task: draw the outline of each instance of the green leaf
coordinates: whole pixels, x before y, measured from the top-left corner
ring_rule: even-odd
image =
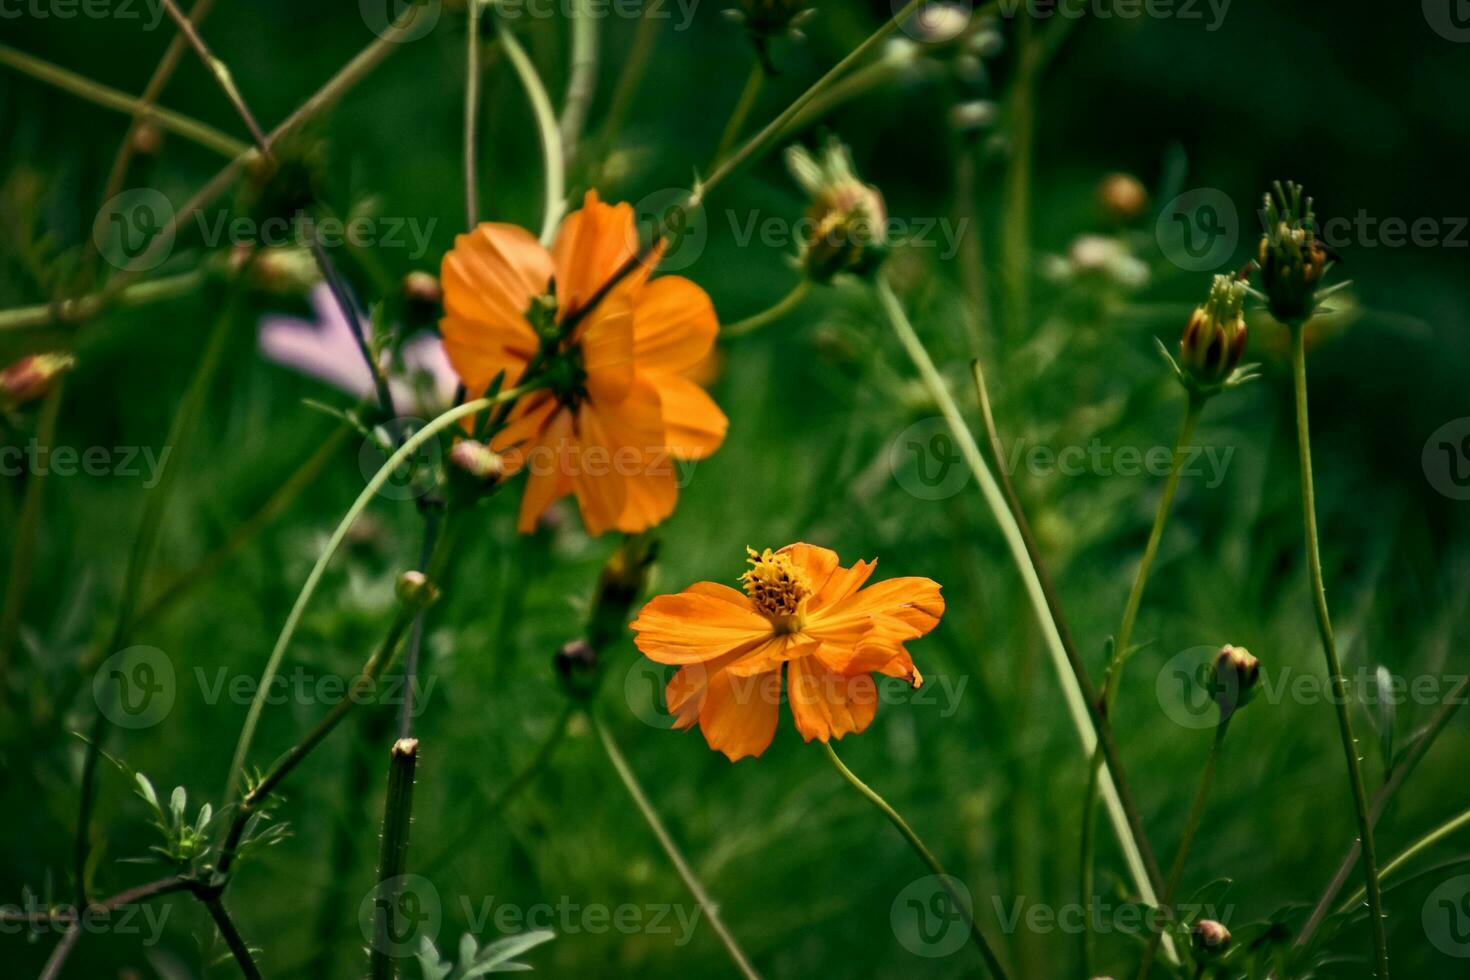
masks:
[[[446,963],[441,957],[437,949],[428,936],[421,936],[418,949],[414,955],[419,963],[424,980],[445,980],[453,970],[452,964]]]
[[[187,804],[187,793],[184,787],[178,786],[172,791],[170,803],[170,809],[174,822],[174,827],[182,827],[184,814]]]
[[[531,969],[528,965],[513,962],[513,958],[555,938],[555,933],[550,930],[536,930],[499,940],[486,946],[470,966],[461,965],[464,970],[460,980],[468,980],[490,973],[523,971]]]
[[[135,779],[140,797],[161,817],[162,811],[156,792],[151,782],[142,772],[135,773]]]

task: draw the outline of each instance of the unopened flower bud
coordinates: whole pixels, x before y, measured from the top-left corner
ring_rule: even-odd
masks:
[[[1315,236],[1315,220],[1311,198],[1303,198],[1301,186],[1292,182],[1283,187],[1278,181],[1273,192],[1266,195],[1262,215],[1266,227],[1259,245],[1257,260],[1260,267],[1262,287],[1272,316],[1286,324],[1301,324],[1314,312],[1316,291],[1325,272],[1328,256],[1325,248]]]
[[[581,638],[564,644],[557,652],[554,663],[557,675],[568,692],[577,697],[586,697],[594,691],[599,661],[597,653],[589,643]]]
[[[759,41],[777,37],[798,31],[802,24],[815,15],[815,10],[810,7],[806,0],[739,0],[738,9],[729,10],[731,18],[743,24],[750,35]]]
[[[1243,312],[1247,284],[1227,275],[1215,275],[1207,302],[1195,309],[1185,327],[1180,343],[1180,365],[1200,387],[1214,387],[1226,381],[1239,364],[1244,353],[1247,337],[1247,327]]]
[[[443,292],[438,278],[429,273],[416,270],[405,276],[401,285],[405,316],[410,322],[426,324],[435,322],[440,318],[442,311]]]
[[[505,466],[503,458],[484,443],[471,440],[461,440],[454,445],[450,452],[450,463],[479,480],[490,481],[497,479],[505,473]]]
[[[163,132],[157,125],[150,121],[142,121],[135,128],[132,135],[132,149],[138,155],[151,157],[156,155],[162,147],[164,138]]]
[[[75,366],[75,359],[71,354],[63,352],[49,352],[27,356],[0,371],[0,404],[9,409],[40,398],[51,390],[57,378]]]
[[[1230,717],[1234,712],[1248,703],[1259,678],[1259,661],[1244,648],[1226,645],[1216,655],[1211,668],[1211,693],[1220,710],[1222,721]]]
[[[1113,173],[1104,177],[1098,188],[1098,201],[1101,209],[1108,219],[1121,224],[1130,224],[1144,214],[1149,205],[1149,195],[1142,183],[1136,177],[1125,173]]]
[[[292,246],[257,249],[241,243],[230,254],[230,266],[237,272],[244,268],[248,273],[248,282],[251,287],[272,296],[291,297],[302,297],[321,280],[320,268],[308,249]]]
[[[1201,919],[1193,928],[1192,933],[1195,949],[1207,955],[1214,956],[1224,952],[1231,942],[1232,937],[1228,929],[1219,921],[1208,919]]]
[[[440,596],[439,590],[421,571],[411,570],[402,573],[398,578],[395,589],[398,599],[407,607],[415,611],[425,609],[438,600]]]
[[[815,282],[827,282],[840,273],[868,275],[876,271],[888,252],[886,207],[881,193],[873,186],[862,182],[855,173],[848,150],[839,140],[831,139],[819,159],[801,146],[790,147],[786,154],[788,168],[794,178],[811,197],[801,249],[800,261],[805,274]]]
[[[967,134],[973,134],[989,128],[995,124],[997,116],[996,103],[986,100],[973,100],[954,105],[949,112],[950,123],[956,131]]]

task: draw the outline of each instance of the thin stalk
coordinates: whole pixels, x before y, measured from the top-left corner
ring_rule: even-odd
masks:
[[[1029,310],[1031,263],[1030,253],[1031,181],[1034,164],[1037,89],[1041,66],[1032,19],[1023,16],[1018,26],[1018,47],[1017,70],[1011,94],[1009,119],[1010,155],[1004,182],[1004,217],[1001,229],[1003,282],[1006,290],[1008,319],[1013,335],[1026,335],[1030,329]]]
[[[425,609],[414,619],[410,633],[404,668],[405,684],[399,722],[399,739],[408,739],[412,737],[420,656],[427,612]],[[428,505],[422,509],[425,527],[419,562],[419,569],[428,569],[433,563],[443,517],[436,506]]]
[[[759,59],[754,59],[750,73],[734,108],[724,128],[709,169],[713,170],[728,154],[733,147],[750,113],[755,105],[765,81],[766,72]]]
[[[477,144],[479,106],[481,82],[480,47],[481,6],[479,0],[471,0],[467,11],[465,101],[463,128],[463,151],[467,229],[474,229],[479,223]]]
[[[248,980],[262,980],[262,975],[254,960],[251,950],[240,934],[224,905],[222,898],[217,895],[201,896],[201,900],[209,912],[243,975]]]
[[[594,16],[591,6],[592,0],[577,0],[571,15],[571,63],[569,79],[558,126],[564,150],[564,165],[569,171],[576,159],[588,113],[596,88],[599,54],[598,18]]]
[[[399,880],[406,870],[409,847],[414,783],[418,745],[416,739],[404,738],[397,741],[390,751],[390,764],[381,839],[377,892],[375,896],[374,938],[369,955],[369,976],[374,980],[393,980],[397,975],[397,959],[390,955],[393,948],[390,917],[397,905]]]
[[[560,221],[566,200],[565,153],[562,144],[560,130],[549,95],[532,61],[512,32],[497,19],[495,27],[498,38],[527,95],[536,122],[541,145],[545,174],[545,196],[544,213],[540,239],[544,245],[550,243]]]
[[[965,319],[972,348],[978,353],[992,336],[992,308],[977,188],[980,176],[980,151],[977,139],[961,135],[962,144],[958,152],[955,167],[955,208],[959,220],[969,224],[968,232],[961,238],[960,273],[973,315]]]
[[[162,0],[165,10],[177,25],[183,38],[195,51],[219,84],[225,95],[241,118],[254,141],[266,157],[270,159],[270,144],[265,134],[250,111],[229,70],[222,60],[215,56],[198,31],[193,21],[182,12],[174,0]]]
[[[1019,526],[944,381],[912,327],[886,278],[879,276],[876,287],[880,305],[950,427],[1009,548],[1033,608],[1063,690],[1064,700],[1085,754],[1089,756],[1101,743],[1107,763],[1102,789],[1114,827],[1139,894],[1145,903],[1156,904],[1163,882],[1148,842],[1121,764],[1121,757],[1081,658],[1062,639],[1057,620],[1051,613],[1046,591]],[[1173,959],[1172,945],[1166,945],[1166,953]]]
[[[1197,788],[1162,898],[1162,909],[1168,918],[1173,918],[1173,902],[1177,896],[1192,845],[1200,826],[1229,724],[1229,716],[1225,716],[1216,727],[1210,751]],[[1164,933],[1162,928],[1151,936],[1143,954],[1138,980],[1146,980],[1155,958],[1159,943]]]
[[[90,674],[104,655],[115,653],[126,647],[135,628],[135,615],[144,578],[151,561],[177,478],[179,463],[167,466],[146,501],[126,566],[119,606],[107,646],[91,652],[83,664],[83,674]],[[222,358],[235,310],[232,298],[217,321],[164,442],[177,457],[183,455],[195,431]],[[99,706],[91,726],[84,761],[74,853],[74,870],[81,908],[87,905],[86,879],[90,853],[90,822],[95,793],[96,771],[108,730],[107,713]],[[113,693],[111,684],[107,686],[109,698]]]
[[[802,278],[785,296],[767,309],[725,327],[721,331],[722,336],[727,339],[749,335],[782,318],[794,310],[806,297],[811,289],[810,279]]]
[[[310,572],[286,620],[269,657],[237,743],[226,786],[225,800],[234,798],[264,704],[264,696],[278,670],[306,608],[318,587],[327,567],[355,523],[393,472],[410,459],[420,446],[463,419],[497,405],[507,403],[534,389],[534,384],[502,392],[492,398],[480,398],[449,409],[407,438],[372,477],[337,526]]]
[[[1376,960],[1376,976],[1381,980],[1389,978],[1389,964],[1378,862],[1362,769],[1349,713],[1346,683],[1336,647],[1324,585],[1317,524],[1311,450],[1306,375],[1304,322],[1293,326],[1293,346],[1292,361],[1306,554],[1318,630],[1330,678],[1340,737],[1343,748],[1362,851],[1361,862]]]
[[[1470,676],[1462,678],[1443,701],[1428,725],[1414,742],[1386,781],[1374,795],[1370,812],[1370,818],[1375,828],[1385,809],[1420,762],[1462,704],[1470,687]],[[1360,857],[1361,846],[1359,841],[1355,840],[1342,860],[1336,873],[1293,943],[1297,946],[1305,946],[1330,911],[1332,903],[1345,885]]]
[[[1462,828],[1470,825],[1470,810],[1466,810],[1416,840],[1384,866],[1381,872],[1380,880],[1386,880],[1416,857]],[[1339,914],[1346,914],[1363,903],[1366,893],[1361,887],[1339,907]]]
[[[565,736],[569,722],[577,706],[575,702],[568,699],[549,732],[541,741],[529,760],[525,763],[498,793],[487,797],[484,807],[476,812],[476,819],[468,822],[464,830],[437,854],[426,862],[422,873],[427,876],[431,875],[451,859],[455,858],[474,837],[491,825],[490,821],[535,778],[551,759],[555,750]]]
[[[177,68],[187,47],[183,34],[177,34],[171,41],[139,99],[141,107],[145,109],[155,104]],[[144,116],[135,113],[114,158],[101,200],[105,203],[122,191],[135,150],[135,140]],[[212,10],[214,0],[196,0],[189,12],[188,18],[197,28]],[[89,261],[95,261],[99,254],[94,249],[89,255]]]
[[[656,41],[659,18],[657,14],[665,0],[651,0],[643,5],[643,12],[632,44],[615,87],[604,125],[598,139],[604,153],[611,150],[625,121],[627,112],[636,96]]]
[[[73,921],[69,925],[62,938],[47,961],[38,980],[57,980],[60,976],[65,964],[81,934],[80,921]]]
[[[0,691],[4,690],[4,680],[13,649],[18,640],[21,619],[30,580],[38,534],[41,523],[43,495],[48,468],[42,468],[30,474],[24,493],[16,528],[3,606],[0,610]],[[54,443],[57,421],[65,387],[65,375],[57,379],[41,406],[35,436],[37,446],[49,448]]]
[[[373,380],[375,393],[381,410],[387,419],[394,420],[394,428],[397,429],[397,413],[389,385],[382,366],[371,345],[354,300],[345,282],[337,270],[315,232],[314,226],[309,226],[308,236],[312,254],[344,319],[349,325],[357,347]]]
[[[154,122],[164,129],[229,158],[234,158],[250,152],[249,146],[203,123],[181,114],[149,104],[138,98],[7,46],[0,43],[0,63],[33,78],[100,106]]]
[[[970,935],[986,964],[991,975],[1001,980],[1005,980],[1006,974],[994,951],[984,936],[974,916],[952,883],[952,879],[922,840],[903,818],[886,800],[851,771],[842,761],[829,742],[823,741],[823,747],[828,758],[841,776],[855,789],[884,814],[942,883],[954,904],[964,915],[970,931]]]
[[[217,547],[197,563],[164,586],[136,617],[135,628],[151,621],[190,590],[209,578],[218,568],[234,556],[258,534],[276,520],[307,487],[313,485],[323,469],[341,447],[353,430],[343,425],[323,442],[301,466],[284,480],[258,511],[241,524]]]
[[[99,293],[71,300],[0,311],[0,332],[45,328],[82,321],[98,313],[108,300]],[[196,270],[136,284],[116,294],[114,302],[118,308],[136,308],[185,296],[197,290],[206,278],[202,271]]]
[[[590,725],[598,737],[614,769],[682,880],[704,912],[707,919],[726,949],[733,963],[746,980],[759,980],[758,974],[726,925],[716,905],[669,834],[614,740],[592,711],[588,709],[586,716]]]

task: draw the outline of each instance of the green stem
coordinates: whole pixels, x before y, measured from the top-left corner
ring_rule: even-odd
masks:
[[[991,975],[1001,980],[1005,980],[1006,973],[975,919],[972,911],[962,899],[951,878],[922,840],[897,811],[879,794],[865,783],[844,764],[829,742],[823,741],[823,747],[827,756],[840,775],[854,788],[885,815],[942,883],[956,907],[965,916],[972,939],[984,960]]]
[[[611,735],[599,721],[594,712],[589,709],[586,713],[589,724],[597,735],[614,769],[682,880],[693,896],[726,949],[733,963],[746,980],[759,980],[759,976],[723,920],[722,915],[668,832]]]
[[[753,109],[765,81],[766,73],[759,59],[754,59],[750,73],[734,108],[724,128],[709,169],[713,170],[728,154],[733,147],[750,113]]]
[[[479,223],[477,150],[477,131],[481,80],[480,55],[480,39],[481,9],[479,0],[474,0],[468,5],[466,49],[465,105],[463,127],[463,144],[465,196],[468,229],[474,229]]]
[[[196,52],[207,69],[214,77],[234,109],[241,118],[255,143],[269,160],[271,155],[270,144],[244,99],[226,65],[213,53],[199,33],[193,21],[180,10],[175,0],[162,0],[165,10],[175,22],[183,38]]]
[[[246,980],[262,980],[262,975],[254,960],[248,944],[243,939],[224,906],[221,898],[217,894],[201,898],[214,921],[220,933]]]
[[[1010,155],[1004,183],[1004,218],[1001,231],[1003,240],[1002,255],[1003,278],[1006,291],[1008,320],[1013,336],[1026,336],[1030,330],[1029,300],[1031,269],[1030,248],[1031,186],[1035,140],[1037,87],[1040,73],[1039,52],[1031,19],[1023,16],[1018,26],[1017,70],[1009,102]]]
[[[513,33],[497,20],[496,25],[497,36],[526,92],[536,122],[541,144],[545,173],[545,195],[544,214],[540,239],[544,245],[550,243],[560,222],[566,200],[565,177],[565,154],[562,144],[559,125],[549,95],[532,61]]]
[[[1143,554],[1136,572],[1114,642],[1112,656],[1104,682],[1104,713],[1110,720],[1120,684],[1122,669],[1128,654],[1128,644],[1146,585],[1178,489],[1184,461],[1204,404],[1204,399],[1191,395],[1173,453],[1171,465]],[[1094,824],[1098,773],[1103,763],[1102,751],[1095,751],[1089,765],[1089,773],[1082,805],[1081,866],[1082,902],[1091,903],[1094,874],[1096,838]],[[1091,932],[1084,926],[1082,937],[1084,972],[1089,956],[1088,947]]]
[[[613,94],[602,131],[599,135],[598,141],[604,153],[612,150],[643,78],[656,40],[659,21],[657,13],[665,0],[652,0],[642,5],[643,11],[637,31]]]
[[[1161,908],[1168,920],[1172,922],[1174,901],[1177,896],[1192,845],[1200,826],[1229,724],[1229,718],[1225,717],[1216,727],[1210,751],[1195,794],[1176,855],[1162,897]],[[1144,953],[1137,980],[1146,980],[1155,958],[1160,940],[1165,932],[1162,928],[1151,936]]]
[[[44,328],[86,320],[101,310],[109,298],[99,293],[72,300],[0,311],[0,332]],[[180,274],[135,284],[117,294],[115,298],[116,305],[122,308],[136,308],[185,296],[197,290],[205,278],[203,271],[196,270]]]
[[[250,152],[249,146],[205,124],[178,113],[152,105],[140,99],[4,45],[0,43],[0,63],[24,74],[100,106],[156,123],[162,128],[227,157],[234,158]]]
[[[46,484],[47,468],[41,468],[31,474],[26,485],[15,534],[3,607],[0,611],[0,691],[6,690],[3,682],[13,649],[18,640],[21,619],[30,580],[42,511],[43,489]],[[65,386],[65,377],[61,376],[46,397],[39,414],[35,438],[38,447],[51,447],[54,442],[58,416]]]
[[[419,447],[459,421],[496,405],[507,403],[534,389],[532,384],[500,393],[492,398],[480,398],[453,408],[437,417],[407,439],[372,477],[339,523],[310,572],[286,620],[269,657],[237,743],[226,786],[225,800],[234,799],[264,703],[265,697],[304,612],[319,585],[327,567],[355,523],[393,472],[409,460]]]
[[[1460,706],[1464,704],[1470,687],[1470,675],[1460,680],[1443,701],[1430,722],[1394,768],[1388,779],[1374,795],[1370,812],[1370,817],[1375,827],[1387,806],[1424,757]],[[1360,857],[1361,845],[1356,839],[1342,860],[1336,873],[1294,941],[1294,946],[1305,946],[1330,911],[1332,903],[1345,885]]]
[[[1064,642],[1041,579],[1020,528],[944,380],[913,329],[887,279],[880,275],[875,286],[881,307],[951,429],[1008,546],[1036,616],[1064,693],[1064,700],[1086,756],[1102,744],[1107,763],[1102,789],[1112,821],[1137,889],[1144,902],[1155,905],[1162,882],[1121,764],[1121,757],[1083,665],[1074,648]],[[1172,945],[1166,945],[1166,952],[1172,957]]]
[[[397,905],[400,879],[407,868],[414,783],[418,743],[416,739],[404,738],[397,741],[392,748],[382,831],[377,890],[375,897],[374,940],[369,956],[369,976],[374,980],[394,980],[397,974],[397,959],[390,955],[393,948],[390,916]]]
[[[589,109],[596,87],[599,53],[598,18],[592,13],[590,0],[577,0],[571,19],[571,67],[563,107],[558,126],[564,149],[564,165],[569,171],[575,161]]]
[[[721,329],[722,336],[727,339],[749,335],[782,318],[800,305],[812,288],[810,280],[803,278],[781,299],[769,308]]]
[[[1415,841],[1383,867],[1380,876],[1380,880],[1386,880],[1420,854],[1462,828],[1470,825],[1470,810],[1465,810]],[[1339,914],[1346,914],[1363,902],[1366,895],[1366,890],[1361,887],[1339,907]]]
[[[1376,851],[1364,780],[1349,712],[1346,684],[1336,646],[1326,597],[1320,553],[1311,453],[1306,372],[1304,323],[1293,324],[1293,346],[1292,361],[1306,553],[1318,631],[1326,660],[1362,850],[1362,868],[1374,947],[1378,980],[1387,980],[1389,973],[1386,933]]]

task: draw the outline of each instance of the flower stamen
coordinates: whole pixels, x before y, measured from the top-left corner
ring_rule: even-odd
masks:
[[[747,594],[761,611],[779,625],[789,629],[802,601],[810,592],[809,584],[788,555],[775,553],[769,548],[759,553],[747,547],[751,567],[739,578]]]

